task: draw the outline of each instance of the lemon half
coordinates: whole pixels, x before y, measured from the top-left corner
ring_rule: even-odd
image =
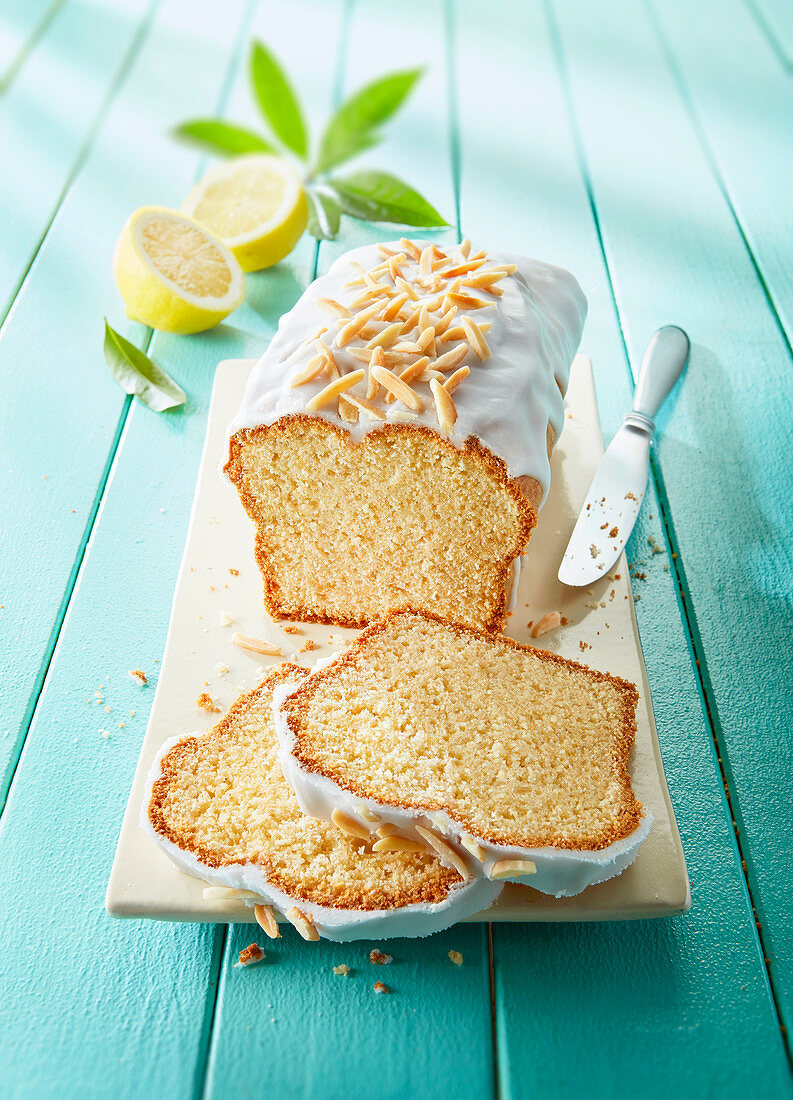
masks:
[[[290,253],[306,228],[308,213],[307,199],[299,175],[287,160],[267,154],[249,154],[217,165],[192,189],[182,206],[182,210],[222,239],[232,251],[245,271],[253,271],[271,266]]]
[[[228,247],[204,227],[181,214],[166,208],[144,207],[136,211],[127,221],[116,245],[113,262],[115,278],[129,317],[158,330],[183,334],[198,332],[216,325],[243,301],[245,294],[245,279],[241,267]]]

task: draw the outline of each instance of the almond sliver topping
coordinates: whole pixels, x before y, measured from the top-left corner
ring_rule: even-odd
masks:
[[[268,937],[272,939],[281,938],[281,934],[276,921],[272,907],[268,905],[263,904],[254,906],[254,913],[256,921]]]
[[[413,260],[419,262],[421,258],[421,251],[415,243],[403,237],[399,242],[401,247],[406,253],[410,255]]]
[[[450,434],[457,417],[457,410],[451,397],[441,384],[434,379],[430,381],[430,386],[435,403],[436,412],[440,426],[446,435]]]
[[[402,326],[400,322],[395,322],[384,329],[368,343],[367,348],[373,348],[379,346],[385,348],[393,345],[401,331]]]
[[[456,389],[459,385],[470,373],[470,368],[464,365],[457,370],[443,383],[443,387],[449,395],[453,394]]]
[[[370,839],[370,831],[337,808],[333,810],[331,817],[333,824],[340,830],[346,834],[358,839],[366,841]]]
[[[485,361],[491,357],[491,352],[490,348],[476,323],[466,316],[462,316],[462,326],[470,343],[480,360]]]
[[[409,299],[409,295],[405,292],[403,292],[394,297],[382,314],[383,321],[391,321],[395,320],[403,306]]]
[[[306,411],[310,413],[318,410],[345,391],[364,379],[365,373],[364,369],[359,369],[334,380],[307,402]]]
[[[436,358],[433,363],[433,369],[443,372],[451,370],[458,366],[465,358],[471,349],[467,343],[463,343]]]
[[[421,413],[424,407],[420,398],[411,388],[389,369],[383,366],[372,365],[370,368],[371,374],[376,381],[381,384],[408,408],[415,413]]]
[[[336,340],[336,344],[340,348],[349,343],[364,327],[368,321],[375,317],[381,308],[380,302],[376,303],[361,311],[348,322],[342,326],[337,335]]]
[[[385,414],[370,401],[351,394],[347,397],[343,399],[365,413],[370,419],[382,421],[386,419]]]
[[[293,925],[304,940],[309,941],[319,941],[319,935],[312,921],[299,910],[295,906],[285,914],[287,918]]]
[[[334,299],[324,298],[318,298],[316,301],[318,306],[329,313],[335,314],[336,316],[349,318],[351,315],[351,310]]]
[[[317,377],[325,370],[328,363],[326,356],[322,353],[311,358],[303,369],[298,371],[293,378],[290,384],[291,388],[295,388]]]
[[[502,860],[493,864],[490,873],[491,879],[506,879],[515,876],[527,875],[536,873],[536,865],[533,861],[527,860]]]
[[[379,840],[371,846],[374,852],[394,851],[399,852],[405,852],[424,853],[425,849],[424,845],[416,841],[400,836],[393,836]]]
[[[416,825],[416,831],[426,842],[431,850],[438,855],[441,860],[452,867],[460,876],[465,883],[471,878],[468,869],[464,861],[454,849],[442,838],[438,836],[431,831]]]

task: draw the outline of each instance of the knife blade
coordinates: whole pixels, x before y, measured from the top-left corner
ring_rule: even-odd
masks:
[[[654,418],[685,367],[690,347],[688,337],[681,328],[669,325],[659,329],[653,336],[643,358],[631,412],[627,414],[600,463],[573,531],[558,572],[559,581],[571,586],[587,586],[604,575],[616,562],[635,524],[645,492],[649,469],[650,448],[655,431]]]

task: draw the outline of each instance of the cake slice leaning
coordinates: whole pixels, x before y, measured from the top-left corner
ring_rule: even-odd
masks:
[[[157,756],[149,777],[141,817],[142,826],[179,868],[211,885],[243,891],[265,933],[278,936],[273,907],[283,913],[305,939],[327,938],[337,940],[428,935],[488,907],[499,893],[499,885],[468,877],[467,870],[446,867],[417,843],[407,842],[373,853],[368,828],[346,832],[304,815],[280,768],[273,722],[273,692],[278,686],[296,687],[306,670],[286,663],[268,675],[258,687],[241,696],[219,724],[203,735],[170,739]]]
[[[376,831],[378,837],[418,840],[450,864],[450,854],[465,859],[472,872],[492,880],[521,882],[554,896],[570,896],[622,872],[634,859],[652,820],[633,793],[627,766],[635,735],[636,688],[630,683],[537,649],[424,614],[398,610],[363,632],[342,656],[316,671],[297,688],[279,688],[273,696],[282,767],[306,814]]]

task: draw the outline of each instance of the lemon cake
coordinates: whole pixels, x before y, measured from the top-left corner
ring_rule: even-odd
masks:
[[[356,249],[339,258],[327,274],[315,281],[281,322],[271,345],[252,371],[238,415],[230,427],[227,472],[255,526],[255,554],[264,579],[265,605],[273,617],[362,627],[396,605],[425,609],[487,630],[502,627],[518,557],[525,550],[550,481],[549,455],[563,425],[563,399],[586,312],[586,300],[572,274],[526,257],[472,251],[469,241],[455,247],[405,239]]]
[[[270,936],[278,935],[273,909],[282,912],[306,939],[348,940],[374,937],[427,935],[488,907],[500,891],[469,875],[465,866],[447,867],[417,843],[373,837],[368,830],[346,824],[347,831],[303,815],[279,765],[273,721],[273,690],[280,685],[297,686],[306,670],[286,663],[268,675],[256,689],[241,696],[218,726],[205,734],[170,739],[159,753],[150,773],[141,818],[144,828],[179,868],[234,896],[242,896],[255,910],[256,919]]]
[[[422,842],[444,860],[452,849],[475,873],[493,880],[520,882],[555,896],[569,896],[619,873],[632,862],[650,827],[650,816],[634,796],[627,766],[635,734],[636,688],[630,683],[514,641],[423,614],[398,610],[364,631],[344,654],[312,673],[298,688],[280,687],[273,696],[282,768],[304,811],[321,819],[353,820],[358,826]]]

